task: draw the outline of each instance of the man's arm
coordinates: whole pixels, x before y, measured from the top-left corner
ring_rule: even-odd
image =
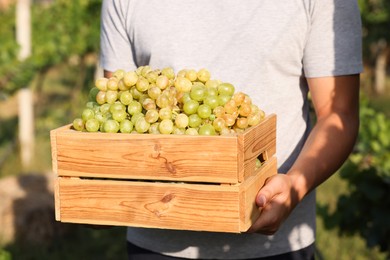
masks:
[[[358,132],[359,124],[359,75],[316,78],[307,79],[317,120],[299,156],[289,171],[285,174],[278,174],[268,179],[265,185],[259,192],[256,199],[257,205],[263,209],[260,216],[248,232],[257,232],[265,234],[274,234],[298,203],[310,192],[335,173],[348,157],[354,146]]]

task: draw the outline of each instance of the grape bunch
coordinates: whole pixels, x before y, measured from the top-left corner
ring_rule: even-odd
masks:
[[[86,104],[80,116],[73,121],[73,128],[79,131],[117,133],[181,134],[192,135],[229,135],[242,132],[249,127],[256,125],[264,118],[265,114],[257,105],[253,104],[250,97],[242,92],[235,92],[235,87],[231,84],[219,80],[211,79],[210,72],[206,69],[201,69],[197,71],[193,69],[183,69],[176,73],[171,67],[160,69],[153,69],[149,66],[142,66],[133,71],[116,70],[111,78],[102,77],[95,80],[95,86],[89,91],[89,100]]]

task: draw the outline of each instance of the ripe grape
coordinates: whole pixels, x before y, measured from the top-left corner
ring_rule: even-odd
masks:
[[[83,131],[84,129],[84,122],[82,118],[75,118],[73,121],[73,128],[78,131]]]
[[[103,124],[103,128],[104,132],[111,133],[117,133],[119,130],[119,123],[113,119],[110,119],[106,120]]]
[[[120,126],[119,131],[122,133],[131,133],[133,130],[133,124],[130,120],[126,119],[121,122],[120,121]]]
[[[209,71],[208,70],[203,68],[204,69],[200,69],[197,73],[197,76],[199,80],[203,82],[207,82],[210,78],[210,76],[211,76]]]
[[[233,85],[229,83],[223,83],[219,84],[217,88],[218,88],[218,91],[220,95],[225,95],[232,96],[234,93],[235,89]]]
[[[132,95],[130,92],[131,91],[123,91],[120,95],[119,99],[122,104],[125,105],[129,105],[132,100],[133,100],[133,96]]]
[[[199,134],[202,135],[216,135],[216,133],[214,127],[210,124],[204,124],[206,125],[202,125],[199,129]]]
[[[90,119],[94,118],[95,114],[93,110],[90,108],[85,108],[82,112],[82,113],[81,117],[84,121],[85,122]]]
[[[124,84],[128,87],[132,87],[133,86],[137,83],[138,79],[138,75],[133,71],[129,71],[124,74],[123,79]]]
[[[249,96],[242,92],[236,92],[233,84],[216,79],[212,79],[209,71],[203,68],[197,71],[191,68],[179,70],[177,75],[171,67],[166,67],[162,69],[152,69],[148,64],[132,71],[116,70],[110,78],[98,78],[88,94],[88,100],[79,118],[74,119],[73,128],[79,131],[104,132],[115,133],[119,132],[124,133],[178,134],[197,135],[228,135],[240,133],[249,127],[258,124],[265,116],[264,111],[254,104]]]
[[[189,123],[189,119],[187,115],[183,113],[179,114],[178,114],[175,119],[175,125],[179,128],[185,128],[187,127]]]
[[[192,100],[188,100],[185,104],[184,102],[183,111],[188,115],[189,115],[197,113],[198,107],[199,107],[199,103],[197,101],[190,99]]]
[[[211,114],[211,110],[210,106],[206,105],[208,104],[203,104],[198,107],[197,114],[198,114],[200,118],[204,119],[209,118]]]
[[[174,127],[172,120],[168,119],[164,119],[160,122],[159,126],[159,130],[161,134],[171,134],[173,130],[173,125]]]
[[[99,130],[100,126],[100,124],[98,120],[94,118],[90,118],[92,119],[88,119],[85,124],[85,127],[88,132],[97,132]]]
[[[150,122],[149,124],[143,116],[138,118],[135,124],[135,130],[139,133],[143,133],[147,132],[150,126]]]

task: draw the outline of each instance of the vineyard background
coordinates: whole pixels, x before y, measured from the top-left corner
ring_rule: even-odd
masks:
[[[82,225],[62,224],[54,221],[49,131],[72,121],[81,111],[95,77],[101,73],[98,62],[100,14],[101,0],[55,0],[30,0],[8,1],[0,0],[0,104],[0,260],[19,259],[126,259],[125,228],[95,229]],[[365,70],[362,76],[362,107],[361,112],[362,124],[359,139],[354,152],[341,171],[318,189],[317,238],[318,259],[390,259],[390,225],[388,221],[390,214],[390,82],[389,74],[390,43],[390,2],[386,0],[360,0],[359,4],[362,16]],[[20,94],[22,89],[28,89],[32,95],[33,134],[32,157],[29,163],[23,164],[21,158],[22,143],[19,134],[25,130],[21,126],[19,108],[21,104]],[[31,13],[31,52],[24,58],[20,57],[21,46],[17,39],[17,4],[27,4]]]

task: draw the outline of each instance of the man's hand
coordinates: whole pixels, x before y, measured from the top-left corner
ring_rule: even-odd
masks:
[[[273,235],[279,228],[281,224],[289,215],[294,207],[293,202],[296,195],[292,188],[292,184],[289,176],[285,174],[277,174],[267,179],[265,184],[256,197],[256,205],[260,208],[261,212],[260,216],[247,232],[251,233],[256,232],[268,235]]]
[[[308,79],[308,85],[310,90],[317,121],[297,159],[286,174],[278,174],[269,178],[259,192],[256,199],[257,206],[262,210],[260,215],[248,232],[256,232],[268,235],[274,234],[299,202],[310,192],[336,172],[348,157],[355,143],[359,126],[359,75],[345,76],[314,78]]]

